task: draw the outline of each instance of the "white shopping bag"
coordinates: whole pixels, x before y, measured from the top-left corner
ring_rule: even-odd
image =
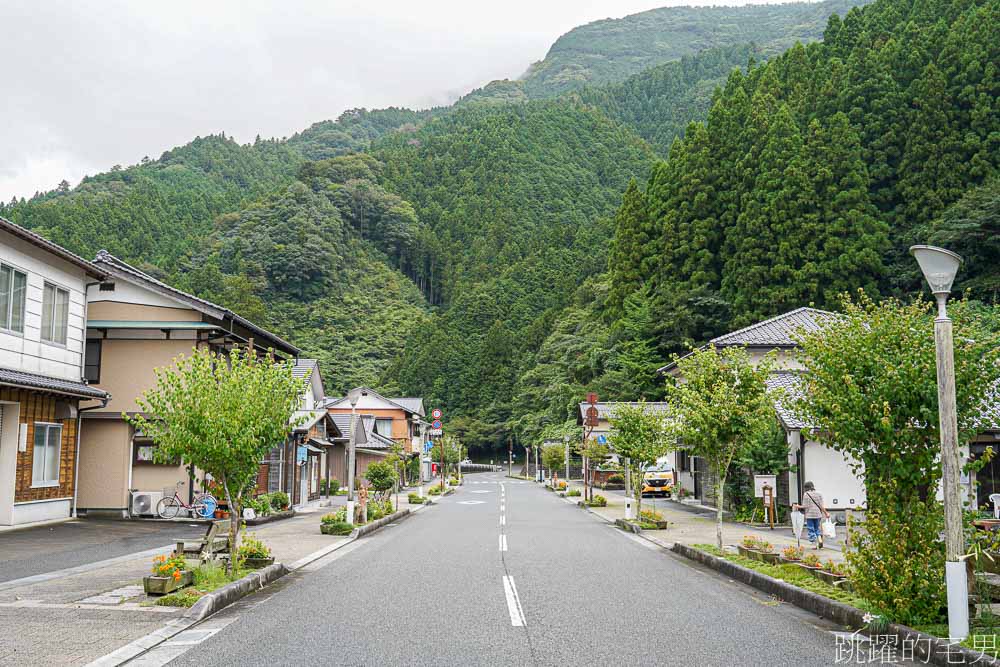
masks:
[[[831,538],[831,539],[836,537],[836,527],[834,522],[830,519],[825,519],[821,525],[822,533],[825,538]]]

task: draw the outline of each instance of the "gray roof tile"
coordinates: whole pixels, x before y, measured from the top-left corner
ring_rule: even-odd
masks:
[[[636,406],[645,405],[647,412],[667,412],[670,404],[663,402],[600,402],[595,404],[598,411],[598,417],[602,420],[606,420],[613,418],[615,408],[622,405],[629,406]],[[582,421],[590,404],[582,401],[579,405],[579,420]]]
[[[82,382],[78,382],[42,375],[7,369],[0,368],[0,385],[5,385],[52,392],[76,397],[102,399],[109,397],[107,392]]]
[[[812,308],[802,307],[712,339],[710,343],[718,347],[729,346],[791,347],[796,345],[793,334],[799,330],[814,331],[820,328],[831,319],[837,317],[834,313]]]

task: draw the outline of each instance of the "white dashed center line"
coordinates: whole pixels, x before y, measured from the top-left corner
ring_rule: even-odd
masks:
[[[502,553],[507,551],[507,542],[506,535],[501,534],[499,537],[499,549]]]
[[[511,623],[513,627],[524,627],[526,622],[519,597],[512,577],[504,575],[503,580],[504,590],[509,612]]]

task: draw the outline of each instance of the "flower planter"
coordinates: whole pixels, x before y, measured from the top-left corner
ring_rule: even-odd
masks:
[[[801,565],[801,559],[790,559],[780,555],[780,562],[783,564]]]
[[[758,555],[760,554],[757,550],[746,547],[739,543],[737,546],[738,552],[743,556],[755,560],[759,560]]]
[[[837,574],[824,570],[813,570],[812,573],[814,577],[830,585],[837,585],[842,581],[846,579],[846,576]]]
[[[272,565],[275,561],[275,557],[268,557],[266,558],[246,558],[244,563],[247,568],[252,569],[260,569]]]
[[[666,520],[650,520],[645,518],[641,520],[645,523],[655,524],[657,530],[664,530],[668,528],[670,522]]]
[[[815,573],[818,571],[822,571],[822,566],[817,567],[813,567],[801,562],[798,565],[813,576],[816,577]]]
[[[782,558],[780,554],[772,552],[759,552],[759,560],[768,564],[778,564]]]
[[[179,579],[173,577],[147,576],[143,578],[143,584],[145,593],[152,595],[164,595],[175,591],[183,587],[193,583],[193,572],[189,570],[183,570]]]

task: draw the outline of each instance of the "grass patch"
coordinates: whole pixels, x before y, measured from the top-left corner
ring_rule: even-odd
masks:
[[[246,575],[250,570],[238,569],[231,575],[227,575],[223,564],[217,563],[207,563],[194,569],[194,582],[191,586],[160,597],[154,602],[158,606],[190,607],[198,601],[202,596]]]
[[[970,636],[963,641],[961,645],[977,652],[981,652],[994,657],[1000,656],[1000,617],[988,612],[982,612],[979,616],[969,619],[970,629]],[[913,629],[945,639],[949,638],[949,629],[947,623],[917,625]]]
[[[697,544],[693,547],[759,572],[798,587],[855,607],[864,611],[871,611],[871,606],[862,598],[857,595],[828,584],[817,579],[797,565],[789,564],[769,564],[749,559],[739,555],[722,552],[714,545]]]

